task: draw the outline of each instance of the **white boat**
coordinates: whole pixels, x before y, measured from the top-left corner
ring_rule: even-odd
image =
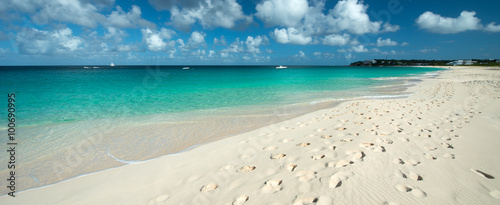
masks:
[[[184,67],[181,69],[186,70],[192,69],[189,67]]]
[[[288,67],[281,65],[277,67],[275,68],[277,69],[284,69]]]
[[[111,62],[110,66],[115,66],[113,62]]]

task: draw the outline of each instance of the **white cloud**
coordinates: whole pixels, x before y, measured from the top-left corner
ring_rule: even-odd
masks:
[[[403,42],[403,44],[402,42],[400,46],[408,46],[410,44],[407,42]]]
[[[304,52],[303,51],[299,51],[299,54],[293,56],[296,58],[306,58],[306,56]]]
[[[108,26],[107,31],[104,36],[104,39],[107,40],[112,40],[116,42],[121,42],[123,37],[127,36],[127,35],[124,30],[117,29],[113,27],[109,27]]]
[[[357,45],[359,46],[355,46],[351,47],[352,51],[360,53],[363,52],[368,52],[368,48],[367,50],[363,45]]]
[[[383,26],[382,32],[394,32],[399,30],[400,28],[400,26],[396,25],[392,25],[388,23],[385,23]]]
[[[178,0],[168,1],[150,0],[150,3],[158,10],[170,10],[171,15],[170,19],[172,24],[179,29],[186,31],[190,30],[191,26],[197,21],[205,28],[223,27],[224,28],[234,28],[238,23],[245,24],[251,23],[254,19],[250,16],[244,15],[242,8],[235,0],[194,0],[176,1]]]
[[[137,5],[132,5],[132,9],[128,12],[124,12],[122,8],[119,6],[116,7],[116,11],[111,12],[111,14],[107,16],[108,20],[108,24],[113,27],[124,28],[130,28],[145,27],[154,28],[157,26],[156,25],[146,20],[141,17],[142,13],[140,7],[136,6]]]
[[[208,56],[209,57],[214,57],[215,51],[214,50],[210,50]]]
[[[32,18],[35,23],[40,24],[47,24],[53,21],[68,22],[87,27],[94,28],[96,27],[98,22],[105,22],[106,19],[105,16],[99,13],[94,5],[88,2],[81,2],[78,0],[39,0],[37,1],[23,1],[22,6],[26,12],[33,13]],[[14,2],[20,2],[19,0]]]
[[[236,42],[231,43],[227,48],[222,50],[223,53],[242,53],[244,50],[243,46],[243,42],[240,41],[238,37],[235,41]]]
[[[72,34],[72,30],[68,28],[64,28],[56,30],[50,31],[45,31],[32,28],[24,28],[23,30],[17,33],[15,40],[18,48],[21,53],[32,54],[42,54],[63,53],[72,52],[80,49],[84,42],[82,38],[73,36]]]
[[[173,31],[162,27],[160,31],[152,30],[148,28],[145,29],[141,29],[142,37],[143,35],[143,40],[145,43],[147,47],[147,49],[154,52],[165,51],[169,48],[175,46],[175,41],[169,41],[176,33]]]
[[[307,0],[266,0],[256,6],[256,12],[255,16],[262,20],[266,25],[272,26],[276,25],[285,26],[294,26],[298,24],[304,17],[308,13],[309,9]]]
[[[319,52],[314,52],[313,55],[315,56],[319,56],[323,53]]]
[[[206,34],[202,32],[201,32],[196,31],[192,32],[190,37],[188,40],[188,44],[187,44],[190,49],[195,49],[201,46],[205,47],[206,45],[205,38]]]
[[[500,32],[500,25],[495,25],[495,22],[491,22],[493,23],[488,24],[485,29],[486,31],[493,32]]]
[[[214,38],[214,45],[225,46],[227,46],[227,42],[224,36],[221,36],[220,39]]]
[[[346,59],[353,59],[357,57],[355,56],[350,53],[344,56]]]
[[[246,42],[245,40],[245,44],[247,48],[247,52],[252,53],[261,53],[260,49],[260,45],[265,45],[269,44],[269,41],[267,37],[265,36],[256,36],[255,38],[251,36],[248,36]]]
[[[351,33],[355,34],[376,33],[380,30],[381,22],[371,22],[367,13],[366,12],[368,6],[361,4],[364,2],[358,2],[358,0],[342,0],[344,1],[339,1],[332,11],[331,9],[329,13],[333,18],[333,24],[340,30],[345,30]]]
[[[447,17],[443,17],[437,14],[428,11],[420,15],[416,20],[417,25],[422,29],[424,29],[434,33],[446,34],[450,34],[462,32],[469,30],[478,30],[483,27],[481,23],[479,18],[475,17],[476,12],[462,11],[459,17],[455,18]]]
[[[382,26],[383,21],[371,21],[367,13],[368,6],[363,4],[363,1],[353,0],[344,0],[338,1],[334,8],[329,10],[325,15],[325,1],[313,1],[308,4],[305,0],[296,2],[302,2],[302,4],[300,12],[278,12],[278,8],[274,7],[286,1],[274,0],[267,0],[262,3],[257,5],[258,12],[256,16],[267,24],[282,26],[286,26],[286,28],[276,28],[272,33],[275,40],[280,43],[286,43],[303,45],[307,44],[322,43],[328,45],[347,45],[347,35],[352,34],[360,35],[369,33],[393,32],[398,30],[399,26],[386,23]],[[351,43],[351,45],[359,44],[355,38]],[[296,5],[287,5],[295,7],[301,4],[297,3]]]
[[[420,52],[423,53],[436,53],[437,51],[437,49],[421,49]]]
[[[305,36],[296,29],[292,27],[291,28],[283,29],[278,29],[276,28],[272,34],[272,35],[277,42],[280,43],[286,44],[286,43],[302,45],[306,45],[312,41],[312,37],[308,36]]]
[[[388,38],[384,40],[380,37],[377,39],[377,43],[376,45],[380,47],[385,46],[397,46],[398,44],[397,42],[393,41],[389,38]]]
[[[323,44],[333,46],[342,46],[347,45],[350,41],[350,35],[348,34],[338,35],[340,34],[334,34],[326,36],[325,36],[323,40]]]

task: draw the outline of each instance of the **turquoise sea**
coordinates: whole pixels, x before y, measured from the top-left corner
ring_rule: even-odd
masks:
[[[409,94],[404,92],[407,87],[417,83],[419,79],[435,76],[440,70],[435,68],[395,67],[290,66],[286,69],[277,69],[273,66],[190,66],[191,69],[181,69],[185,66],[17,66],[13,67],[0,67],[1,80],[0,87],[6,104],[8,93],[16,93],[16,116],[20,164],[22,164],[18,182],[21,189],[34,188],[92,172],[178,152],[194,146],[284,120],[318,109],[330,107],[341,101],[353,99],[387,98],[404,97]],[[0,133],[6,137],[7,117],[0,119]],[[7,106],[0,110],[0,116],[7,116]],[[5,145],[7,138],[1,137],[0,142]],[[7,171],[2,165],[1,174]],[[2,154],[2,160],[7,156]]]

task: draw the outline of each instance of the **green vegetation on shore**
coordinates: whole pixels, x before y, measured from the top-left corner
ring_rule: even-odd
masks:
[[[455,65],[466,66],[500,66],[500,59],[482,59],[460,60],[419,60],[415,59],[409,60],[387,59],[374,59],[372,60],[367,60],[354,62],[349,65],[352,66],[451,66]]]

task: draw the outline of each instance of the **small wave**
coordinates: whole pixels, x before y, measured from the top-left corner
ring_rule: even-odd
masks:
[[[106,151],[107,155],[111,157],[115,160],[119,162],[121,162],[127,164],[136,164],[144,162],[142,161],[132,161],[122,160],[117,158],[111,154],[109,152],[109,147]]]
[[[309,104],[316,104],[328,102],[343,101],[356,100],[375,99],[387,99],[398,98],[402,98],[409,97],[409,94],[402,94],[398,95],[381,95],[365,96],[346,98],[338,98],[332,99],[318,100],[309,102]]]

